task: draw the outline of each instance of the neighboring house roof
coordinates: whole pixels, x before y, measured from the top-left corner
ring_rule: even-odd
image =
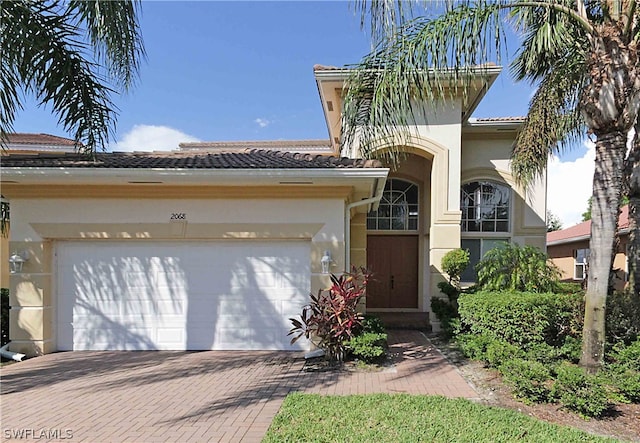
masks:
[[[42,133],[38,134],[30,133],[7,133],[8,143],[15,144],[25,144],[48,145],[75,146],[75,141],[71,139],[63,137]]]
[[[77,146],[83,146],[80,144],[76,145],[76,142],[72,139],[49,134],[19,133],[9,133],[5,142],[6,151],[22,151],[37,152],[41,151],[48,152],[74,152]]]
[[[566,229],[550,232],[547,235],[547,245],[551,246],[559,244],[569,243],[589,239],[591,234],[591,219]],[[626,205],[620,209],[622,210],[619,216],[618,226],[621,233],[626,234],[629,228],[629,216],[628,205]]]
[[[180,151],[210,151],[214,152],[231,151],[237,152],[251,150],[251,149],[284,151],[295,152],[311,152],[326,153],[328,154],[333,153],[329,139],[323,140],[293,140],[282,141],[278,140],[260,141],[231,141],[209,142],[189,142],[179,143]]]
[[[383,165],[377,160],[352,159],[344,157],[340,157],[254,149],[242,152],[197,153],[189,152],[170,152],[98,153],[93,157],[75,153],[53,154],[9,154],[2,159],[2,168],[141,168],[145,169],[158,168],[202,169],[314,169],[357,168],[379,168]]]

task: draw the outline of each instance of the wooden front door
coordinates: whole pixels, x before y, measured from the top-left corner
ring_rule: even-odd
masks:
[[[367,240],[367,266],[373,275],[367,289],[366,308],[418,308],[418,236],[408,235],[397,236],[393,235],[368,235]]]

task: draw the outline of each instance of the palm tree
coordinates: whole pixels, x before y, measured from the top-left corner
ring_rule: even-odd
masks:
[[[5,145],[7,133],[12,132],[16,114],[23,106],[23,93],[33,94],[41,105],[49,104],[65,130],[73,133],[79,149],[89,153],[104,148],[113,132],[116,114],[116,109],[111,99],[111,94],[128,90],[136,81],[144,51],[137,15],[139,11],[140,0],[118,1],[2,0],[0,4],[0,42],[2,49],[2,63],[0,67],[0,144]]]
[[[557,154],[569,143],[584,136],[585,128],[596,140],[596,167],[593,182],[593,199],[590,266],[586,303],[581,365],[595,371],[602,364],[605,338],[604,321],[608,280],[622,186],[628,133],[637,122],[640,103],[640,69],[638,58],[640,39],[640,14],[636,0],[466,0],[441,2],[438,13],[415,14],[416,10],[400,10],[408,3],[391,0],[380,0],[370,3],[358,2],[364,20],[370,17],[374,48],[352,71],[345,100],[343,123],[343,146],[356,142],[363,156],[373,155],[381,140],[397,146],[385,154],[394,163],[399,158],[410,131],[408,124],[423,115],[415,103],[431,103],[435,106],[451,94],[464,93],[472,79],[480,75],[489,62],[498,61],[505,51],[507,26],[513,26],[521,36],[521,42],[510,67],[516,79],[529,81],[538,87],[531,101],[527,117],[514,145],[512,163],[513,174],[525,185],[545,171],[549,154]],[[439,8],[429,2],[433,12]]]

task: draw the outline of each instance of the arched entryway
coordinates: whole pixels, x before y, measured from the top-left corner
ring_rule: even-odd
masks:
[[[367,263],[374,276],[368,287],[366,307],[370,309],[417,309],[419,277],[418,273],[419,251],[419,227],[420,205],[419,186],[415,183],[397,178],[391,178],[387,180],[383,195],[377,210],[369,213],[367,217]]]

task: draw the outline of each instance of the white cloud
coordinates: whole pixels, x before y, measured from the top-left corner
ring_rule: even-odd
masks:
[[[268,126],[268,125],[272,122],[264,118],[257,118],[253,121],[257,124],[262,128],[264,128]]]
[[[121,139],[116,144],[112,146],[112,151],[124,151],[128,152],[137,151],[164,151],[177,150],[179,143],[186,142],[196,142],[200,140],[195,137],[184,133],[176,129],[167,126],[145,125],[136,125],[128,132],[123,135]]]
[[[587,149],[582,157],[572,161],[563,162],[556,158],[550,160],[548,171],[548,209],[562,220],[564,229],[581,222],[583,213],[588,208],[588,200],[592,193],[592,186],[594,170],[595,152],[595,144],[587,139],[584,144]]]

